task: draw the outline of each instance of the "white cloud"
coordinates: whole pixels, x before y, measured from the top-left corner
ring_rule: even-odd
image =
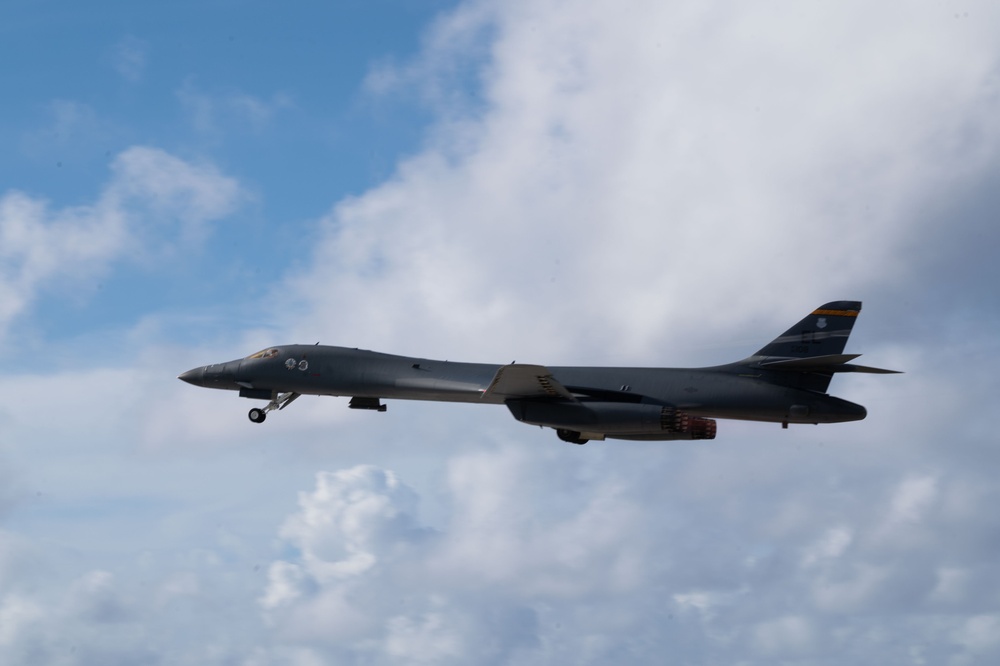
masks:
[[[385,643],[387,656],[405,663],[418,663],[437,664],[462,659],[468,652],[467,640],[461,632],[461,628],[454,623],[454,617],[448,617],[440,613],[430,612],[419,618],[400,616],[390,619]]]
[[[801,617],[789,616],[765,622],[756,626],[754,630],[754,639],[764,654],[785,657],[801,655],[804,651],[808,654],[815,638],[809,620]]]
[[[438,119],[460,120],[481,105],[477,102],[474,90],[490,70],[490,57],[497,26],[498,8],[489,2],[470,2],[458,5],[451,11],[441,15],[426,30],[422,39],[423,47],[417,56],[404,63],[385,58],[372,64],[363,83],[363,90],[376,99],[392,95],[409,93],[418,95],[422,102],[432,107]]]
[[[110,572],[97,570],[89,572],[71,586],[68,595],[68,606],[74,615],[95,623],[111,623],[120,621],[132,614],[125,601],[120,598],[114,587],[114,576]]]
[[[878,592],[888,583],[889,571],[883,568],[867,564],[848,565],[847,571],[839,571],[832,575],[828,575],[816,582],[814,593],[817,607],[825,611],[849,613],[874,605]]]
[[[509,484],[511,479],[531,472],[531,459],[511,451],[493,456],[472,455],[457,464],[449,484],[455,516],[443,532],[418,527],[415,512],[416,495],[390,472],[367,465],[318,475],[315,490],[300,495],[300,509],[287,520],[280,533],[296,555],[271,564],[268,590],[259,602],[286,641],[323,644],[330,655],[346,650],[351,658],[380,663],[464,663],[505,663],[513,651],[538,649],[538,615],[546,604],[564,605],[567,598],[578,599],[587,591],[620,591],[623,585],[613,567],[607,573],[611,580],[595,580],[588,573],[612,551],[633,550],[619,540],[605,544],[604,514],[594,515],[594,507],[604,500],[592,499],[557,519],[540,514],[541,525],[520,524],[541,488],[521,489],[522,499],[508,495],[499,505],[482,504],[482,483]],[[490,482],[472,469],[490,464],[497,473]],[[483,493],[489,498],[501,499],[494,488]]]
[[[967,620],[954,634],[955,640],[973,652],[976,656],[981,658],[991,654],[995,656],[1000,654],[1000,616],[995,615],[978,615]]]
[[[57,286],[63,289],[78,287],[80,282],[104,273],[112,263],[130,254],[148,259],[179,243],[189,244],[203,238],[205,224],[231,213],[243,196],[236,182],[209,165],[188,163],[159,149],[137,146],[124,151],[113,161],[111,179],[95,203],[53,210],[47,202],[17,191],[8,191],[0,199],[0,336],[33,302],[43,288]],[[160,241],[156,248],[150,247],[153,239]]]
[[[43,609],[33,600],[17,595],[8,595],[0,601],[0,647],[12,644],[26,632],[29,626],[43,616]]]
[[[148,42],[130,35],[122,38],[114,47],[112,54],[112,65],[119,75],[130,83],[135,83],[141,80],[145,71],[148,58],[149,48]]]
[[[301,513],[289,519],[281,530],[282,537],[294,543],[301,551],[310,576],[321,584],[334,580],[360,575],[378,563],[374,553],[381,550],[385,543],[413,537],[409,533],[414,529],[412,516],[415,497],[409,489],[401,485],[395,475],[369,466],[365,466],[334,473],[319,473],[315,492],[300,494]]]
[[[258,133],[265,129],[277,113],[293,105],[291,97],[284,93],[275,93],[268,99],[238,91],[209,93],[199,89],[193,79],[189,79],[176,91],[176,95],[195,129],[204,134],[217,135],[240,127]]]
[[[101,132],[102,129],[96,113],[92,107],[79,101],[61,99],[52,101],[47,111],[51,114],[51,126],[45,130],[36,133],[36,138],[41,139],[43,134],[48,136],[56,144],[63,145],[87,135]]]
[[[530,595],[576,598],[634,589],[640,582],[646,543],[642,537],[626,542],[641,529],[642,513],[625,491],[625,482],[611,475],[601,483],[590,485],[588,495],[571,494],[578,504],[550,508],[545,514],[537,514],[529,503],[512,501],[512,496],[527,492],[542,494],[570,485],[570,479],[553,474],[550,462],[534,472],[531,468],[540,461],[515,449],[498,452],[472,454],[455,458],[450,462],[449,483],[457,498],[451,524],[453,532],[435,563],[442,575],[465,577],[469,586],[498,585]],[[602,577],[589,577],[587,572],[602,571]]]
[[[132,213],[131,223],[135,234],[141,237],[149,231],[149,223],[168,224],[179,228],[182,242],[203,237],[205,224],[231,214],[246,196],[236,180],[221,173],[212,164],[187,162],[159,149],[137,146],[123,151],[112,164],[112,181],[102,197],[104,205]]]
[[[902,23],[889,11],[858,19],[860,6],[817,7],[783,13],[725,5],[690,13],[664,4],[629,13],[599,2],[571,11],[556,3],[509,4],[476,14],[452,40],[430,41],[428,62],[492,20],[496,36],[482,79],[485,109],[440,125],[428,150],[401,165],[394,179],[360,197],[339,203],[323,224],[324,239],[311,269],[287,288],[304,296],[314,318],[299,327],[338,331],[340,312],[352,312],[351,332],[368,343],[455,353],[454,349],[565,359],[566,351],[631,360],[645,359],[698,331],[729,342],[744,336],[731,326],[762,315],[779,324],[827,298],[864,297],[878,281],[895,282],[909,276],[904,250],[926,203],[947,194],[956,177],[981,171],[995,153],[998,135],[989,83],[994,60],[989,35],[972,26],[946,32],[934,10],[913,10]]]
[[[968,587],[970,578],[969,573],[965,570],[949,567],[945,567],[937,572],[937,581],[930,598],[935,602],[955,603],[964,600],[969,591]]]
[[[929,505],[934,501],[937,495],[937,483],[935,478],[927,476],[905,479],[895,491],[892,500],[888,520],[893,523],[906,523],[910,524],[920,522]]]
[[[829,559],[841,557],[850,545],[853,539],[851,530],[843,526],[839,526],[828,529],[822,538],[808,547],[803,558],[803,565],[808,566],[822,562]]]
[[[96,170],[105,168],[110,156],[107,146],[122,145],[128,140],[123,134],[122,127],[116,124],[101,112],[101,107],[79,99],[56,97],[41,104],[41,111],[32,115],[34,126],[21,131],[16,151],[11,153],[11,157],[27,157],[28,161],[18,166],[19,171],[27,167],[17,182],[26,182],[22,176],[32,174],[33,167],[41,167],[44,173],[42,182],[38,187],[47,189],[68,182],[78,183]],[[54,166],[59,171],[51,171]]]
[[[905,564],[876,545],[851,546],[845,527],[816,525],[815,560],[806,572],[787,565],[796,542],[788,537],[773,543],[773,554],[748,559],[737,544],[764,538],[759,520],[774,504],[805,503],[814,523],[829,495],[810,486],[789,484],[785,498],[764,497],[762,485],[743,488],[739,513],[722,518],[717,497],[699,507],[673,482],[687,471],[681,451],[662,450],[627,488],[617,488],[614,479],[587,476],[581,461],[557,455],[530,455],[520,442],[491,453],[471,453],[453,458],[448,484],[451,518],[429,538],[416,539],[415,495],[394,474],[367,465],[319,475],[314,490],[300,495],[300,506],[280,532],[293,555],[273,563],[267,593],[259,602],[281,638],[280,650],[306,644],[328,658],[367,663],[530,663],[599,663],[614,655],[624,663],[646,663],[650,654],[711,655],[716,659],[816,659],[825,654],[889,654],[905,639],[919,654],[961,644],[964,656],[990,650],[983,618],[956,614],[956,598],[942,599],[940,589],[918,587],[923,576],[934,582],[933,562],[918,554]],[[599,464],[601,470],[637,469],[632,464],[654,452],[619,452]],[[891,501],[872,506],[873,517],[837,513],[866,533],[875,529]],[[365,566],[344,568],[361,541],[365,543]],[[929,602],[942,611],[932,620],[910,611]],[[880,617],[878,630],[855,623],[858,613]],[[626,562],[629,576],[621,579],[615,561]],[[732,542],[711,534],[728,531]]]

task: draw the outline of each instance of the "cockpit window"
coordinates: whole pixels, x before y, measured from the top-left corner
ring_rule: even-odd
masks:
[[[275,348],[269,348],[253,354],[247,357],[247,359],[267,359],[272,358],[278,355],[279,350]]]

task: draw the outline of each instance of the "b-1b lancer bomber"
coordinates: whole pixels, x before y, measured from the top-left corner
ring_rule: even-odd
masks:
[[[248,411],[251,422],[262,423],[270,411],[283,409],[302,395],[349,396],[349,408],[385,412],[384,399],[404,399],[505,405],[517,421],[554,429],[561,440],[577,444],[608,438],[626,440],[682,440],[715,439],[717,418],[780,423],[786,428],[791,423],[819,424],[862,420],[867,415],[864,407],[827,394],[832,377],[837,373],[854,372],[887,374],[896,372],[850,363],[860,355],[842,353],[862,305],[856,301],[837,301],[824,304],[753,355],[733,363],[703,368],[555,367],[515,363],[504,365],[451,362],[392,355],[357,349],[315,345],[286,345],[270,347],[245,358],[196,368],[178,377],[196,386],[237,391],[241,397],[269,401]]]

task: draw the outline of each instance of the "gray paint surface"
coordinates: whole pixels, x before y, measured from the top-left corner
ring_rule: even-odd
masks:
[[[264,409],[251,409],[250,419],[260,423],[271,410],[282,409],[301,395],[350,396],[353,408],[386,410],[381,399],[422,400],[506,405],[516,419],[526,423],[554,428],[563,439],[577,443],[604,438],[651,440],[714,439],[716,418],[783,423],[834,423],[864,419],[866,408],[826,393],[832,377],[839,372],[893,373],[850,363],[859,355],[842,353],[862,305],[857,301],[834,301],[821,306],[756,353],[736,363],[700,368],[600,367],[465,363],[394,355],[352,348],[301,344],[274,346],[242,359],[192,369],[178,377],[188,383],[209,388],[239,391],[242,396],[270,401]]]

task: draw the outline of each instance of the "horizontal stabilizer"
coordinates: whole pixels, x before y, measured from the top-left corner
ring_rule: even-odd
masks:
[[[552,373],[546,367],[539,365],[517,364],[508,364],[499,368],[490,384],[484,392],[482,397],[495,396],[503,399],[514,398],[535,398],[542,397],[575,400],[574,395],[552,377]]]
[[[815,368],[838,365],[846,363],[859,357],[861,354],[834,354],[830,355],[816,356],[801,358],[795,358],[768,360],[760,362],[761,367],[768,367],[781,366],[774,369],[785,369],[792,370],[807,369],[811,370]]]
[[[759,367],[776,370],[784,370],[798,372],[832,373],[851,372],[856,372],[878,374],[900,374],[898,371],[851,364],[847,362],[858,358],[861,354],[835,354],[829,355],[800,358],[770,360],[761,362]]]
[[[840,366],[840,369],[836,372],[855,372],[875,374],[902,374],[902,371],[898,371],[867,366],[853,365],[847,364],[849,365]]]

